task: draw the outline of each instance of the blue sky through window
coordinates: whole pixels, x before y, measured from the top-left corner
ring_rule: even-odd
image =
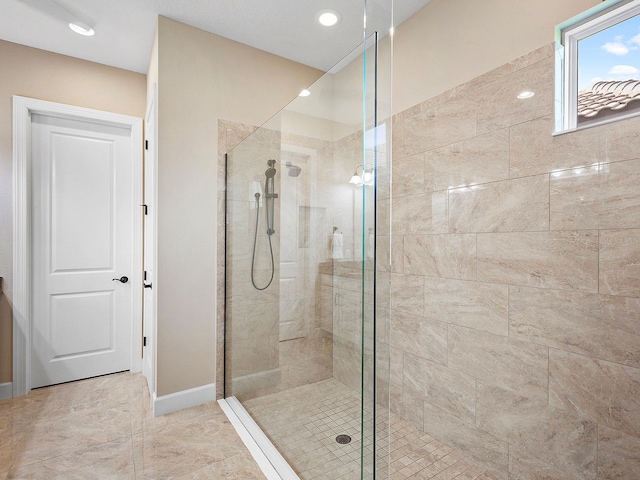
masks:
[[[581,91],[590,87],[597,81],[606,80],[617,80],[640,79],[640,15],[637,15],[584,39],[578,42],[578,90]]]

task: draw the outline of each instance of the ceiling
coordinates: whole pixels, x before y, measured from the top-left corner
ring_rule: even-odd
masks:
[[[193,26],[322,70],[327,71],[362,41],[363,1],[346,0],[2,0],[2,14],[0,18],[0,39],[146,74],[158,14]],[[368,0],[368,31],[388,32],[392,0]],[[425,5],[430,0],[394,0],[394,24],[398,25]],[[342,21],[334,27],[321,27],[314,19],[320,9],[336,9],[342,14]],[[84,37],[70,31],[67,24],[74,18],[93,27],[97,33],[92,37]]]

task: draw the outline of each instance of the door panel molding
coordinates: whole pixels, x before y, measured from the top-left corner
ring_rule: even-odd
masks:
[[[132,178],[134,194],[134,205],[142,204],[142,119],[135,117],[18,96],[13,96],[13,186],[14,190],[13,225],[13,396],[25,395],[31,389],[32,311],[32,233],[31,224],[32,173],[31,154],[31,114],[39,114],[54,117],[73,119],[126,128],[130,131],[132,146]],[[142,218],[137,209],[133,216],[132,252],[134,269],[131,273],[130,280],[133,294],[132,309],[132,326],[131,371],[136,372],[141,370],[141,359],[137,346],[141,344],[142,278]]]

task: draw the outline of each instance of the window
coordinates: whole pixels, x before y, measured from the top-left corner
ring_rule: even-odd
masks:
[[[556,131],[565,131],[640,114],[640,0],[608,0],[581,15],[562,24],[556,29],[556,38],[559,42],[557,51],[556,74]]]

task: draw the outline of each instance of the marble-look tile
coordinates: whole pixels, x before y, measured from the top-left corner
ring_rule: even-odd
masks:
[[[245,456],[241,455],[236,455],[231,457],[214,463],[203,468],[175,478],[178,480],[198,480],[221,479],[265,480],[265,476],[256,463],[248,462]]]
[[[636,228],[640,227],[640,192],[638,188],[640,181],[640,159],[616,163],[607,163],[558,172],[551,175],[550,212],[550,224],[551,230]]]
[[[397,235],[392,235],[391,238],[391,271],[395,273],[404,273],[404,240],[403,236]]]
[[[394,197],[393,202],[393,222],[392,229],[394,234],[414,234],[447,233],[447,191],[436,192],[422,193],[418,195],[414,195]]]
[[[552,406],[570,409],[575,409],[582,415],[601,425],[607,426],[640,438],[640,369],[620,365],[592,358],[551,349],[549,360],[549,386],[550,390],[549,401]]]
[[[517,448],[510,445],[509,450],[509,478],[520,480],[575,480],[575,478],[553,466]]]
[[[130,437],[124,437],[118,440],[100,445],[87,449],[82,449],[44,461],[30,464],[10,471],[7,478],[12,479],[47,479],[66,480],[91,478],[96,479],[134,479],[135,475],[132,451],[132,442]]]
[[[640,438],[627,435],[622,432],[599,425],[598,432],[598,479],[637,480],[640,469]]]
[[[554,57],[549,57],[486,85],[479,87],[478,92],[478,133],[483,133],[508,127],[542,116],[551,114],[553,111]],[[524,90],[534,91],[536,96],[524,100],[518,99],[517,95]]]
[[[476,137],[433,150],[427,151],[424,156],[424,177],[423,184],[426,190],[444,190],[452,188],[508,179],[509,175],[509,133],[508,128]]]
[[[476,118],[474,114],[476,109],[476,100],[470,96],[455,96],[447,101],[422,110],[412,117],[408,117],[396,122],[394,126],[394,156],[401,158],[430,150],[476,136]]]
[[[131,427],[128,405],[126,402],[119,405],[114,405],[84,409],[78,412],[51,414],[46,417],[46,421],[33,422],[27,427],[16,445],[17,454],[13,463],[14,468],[20,467],[83,449],[110,442],[130,435]]]
[[[424,307],[424,277],[418,275],[398,274],[391,274],[391,309],[409,313],[416,315],[422,315]]]
[[[629,229],[625,230],[600,230],[599,281],[599,293],[606,294],[636,297],[640,296],[640,229]]]
[[[448,367],[457,371],[473,376],[479,380],[524,393],[528,396],[547,399],[548,395],[548,348],[516,340],[502,336],[456,326],[450,324],[448,328]]]
[[[394,158],[392,167],[393,171],[392,182],[392,194],[394,198],[399,196],[414,195],[424,193],[425,187],[425,173],[424,156],[423,153],[402,158]]]
[[[392,388],[390,399],[390,409],[392,413],[399,416],[422,431],[424,424],[424,410],[423,406],[424,400],[420,397],[402,389],[403,388]]]
[[[502,479],[506,479],[508,470],[508,443],[478,428],[474,425],[467,423],[437,407],[425,402],[424,407],[424,432],[438,439],[444,443],[466,454],[477,462],[485,467]]]
[[[549,229],[549,175],[544,175],[536,176],[453,189],[449,190],[449,231],[455,233],[494,232],[533,231],[544,231]]]
[[[402,389],[403,381],[404,355],[403,351],[392,346],[390,346],[390,352],[389,379],[390,383],[394,389],[400,390]]]
[[[572,479],[596,480],[597,424],[573,412],[548,405],[546,398],[526,396],[519,392],[479,382],[476,407],[476,421],[479,428],[507,441],[511,444],[569,474]]]
[[[476,280],[476,237],[472,234],[447,234],[443,235],[405,235],[404,240],[404,272],[408,273],[428,276],[472,280]]]
[[[404,359],[404,389],[423,398],[427,402],[442,409],[446,412],[455,416],[471,424],[475,423],[475,408],[476,380],[472,377],[429,361],[422,357],[406,353]]]
[[[558,174],[563,170],[600,164],[606,157],[606,131],[601,127],[595,127],[554,136],[552,134],[554,127],[554,118],[552,114],[515,125],[510,128],[510,177],[515,178],[533,175],[551,173]]]
[[[424,316],[429,319],[443,321],[457,325],[506,336],[509,331],[508,317],[509,289],[507,285],[447,279],[425,277]]]
[[[640,117],[635,117],[622,120],[616,120],[616,122],[606,125],[607,161],[614,162],[640,158]]]
[[[521,285],[534,287],[597,292],[598,250],[598,237],[596,231],[577,231],[573,232],[538,232],[477,234],[478,263],[478,280],[497,283]]]
[[[423,317],[409,314],[398,311],[392,311],[391,326],[391,346],[407,353],[420,356],[424,358],[443,365],[447,365],[447,327],[446,323],[429,320]],[[405,354],[405,367],[407,361]]]
[[[509,290],[509,335],[514,338],[626,365],[640,367],[640,299],[634,298],[512,286]]]

